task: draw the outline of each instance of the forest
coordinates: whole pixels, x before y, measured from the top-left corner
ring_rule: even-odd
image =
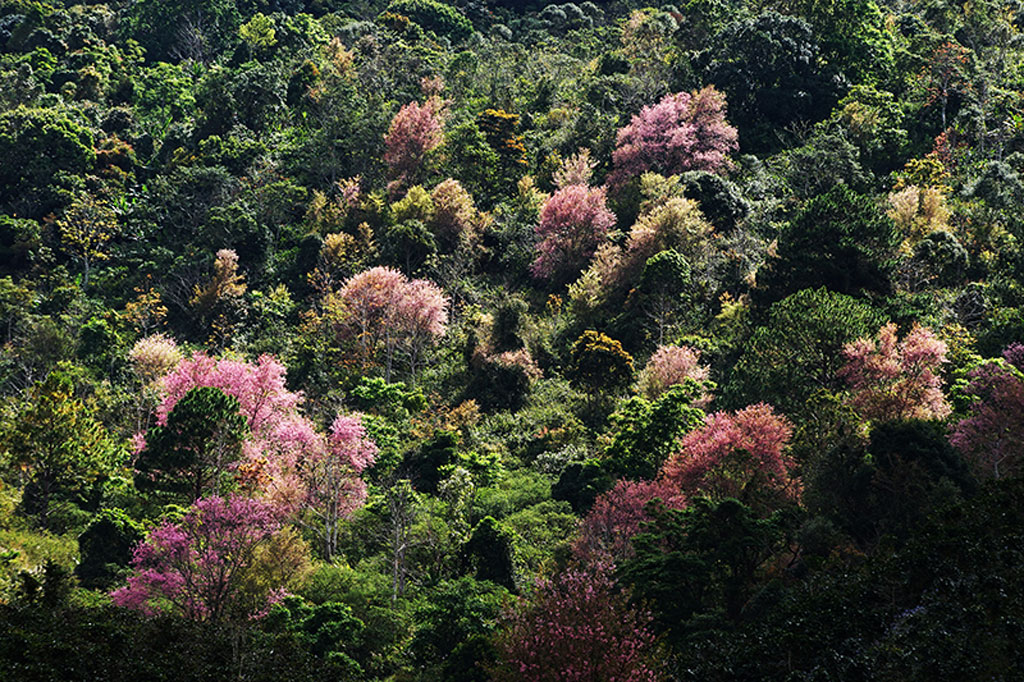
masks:
[[[374,681],[405,682],[917,681],[1024,680],[1024,86],[1024,2],[1008,0],[685,0],[653,6],[634,0],[94,0],[0,0],[0,679],[24,682]]]

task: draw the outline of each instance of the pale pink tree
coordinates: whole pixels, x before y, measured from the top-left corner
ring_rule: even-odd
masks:
[[[655,639],[649,628],[652,619],[648,613],[629,604],[627,595],[615,588],[610,565],[597,561],[586,566],[572,565],[549,579],[539,580],[531,597],[520,601],[504,618],[503,627],[497,639],[499,663],[491,678],[498,682],[593,682],[597,681],[652,682],[659,679],[655,657]]]
[[[438,286],[428,280],[418,279],[408,282],[404,287],[398,302],[397,317],[400,335],[400,346],[408,359],[410,378],[415,381],[424,351],[444,335],[448,320],[449,299]]]
[[[591,157],[591,151],[586,148],[580,148],[577,153],[561,161],[559,168],[553,173],[552,180],[556,187],[561,188],[576,185],[589,185],[594,170],[597,164]]]
[[[612,157],[613,171],[608,180],[609,187],[618,188],[645,172],[651,171],[668,175],[693,170],[717,172],[730,168],[729,154],[738,149],[738,132],[725,119],[725,96],[710,85],[698,91],[669,94],[656,104],[644,108],[617,134],[616,147]]]
[[[1020,474],[1024,463],[1024,354],[1024,345],[1014,344],[1004,351],[1002,361],[987,362],[970,371],[966,393],[974,398],[967,417],[956,424],[950,437],[951,443],[967,457],[977,475],[983,478],[997,479]]]
[[[403,350],[408,356],[411,372],[414,377],[425,346],[443,336],[447,325],[449,300],[437,286],[426,280],[409,280],[401,273],[391,268],[378,266],[353,276],[346,281],[339,292],[328,297],[325,306],[335,317],[340,332],[355,336],[365,362],[382,353],[386,380],[390,381],[396,352]]]
[[[439,147],[444,141],[444,124],[445,102],[436,96],[432,96],[422,105],[414,101],[403,106],[394,117],[385,136],[385,146],[384,161],[389,169],[389,174],[393,181],[389,188],[393,193],[411,182],[419,170],[428,154]]]
[[[877,339],[862,338],[846,345],[842,352],[848,361],[838,373],[850,386],[849,404],[864,418],[875,422],[912,419],[943,419],[951,410],[942,393],[940,372],[948,347],[928,329],[915,325],[902,341],[898,341],[896,324],[888,323],[879,330]]]
[[[341,523],[365,502],[367,492],[365,484],[359,477],[360,473],[373,464],[378,448],[368,436],[359,418],[354,416],[338,416],[333,423],[324,448],[304,448],[296,463],[297,474],[304,490],[301,520],[315,532],[321,541],[324,559],[329,561],[337,552]]]
[[[178,523],[164,523],[150,532],[148,538],[135,549],[132,562],[133,573],[126,586],[112,593],[114,604],[151,614],[168,611],[196,621],[242,621],[260,613],[280,594],[277,586],[253,579],[261,548],[269,544],[282,525],[274,507],[262,501],[238,496],[226,498],[212,497],[196,501]]]
[[[155,334],[140,339],[135,343],[129,353],[129,359],[136,374],[145,383],[149,383],[173,370],[182,359],[183,355],[174,339],[162,334]]]
[[[633,556],[632,538],[641,530],[641,523],[652,520],[645,510],[645,506],[655,499],[660,499],[669,508],[682,510],[688,502],[676,485],[662,478],[651,481],[637,481],[621,480],[610,490],[597,497],[594,504],[580,524],[580,536],[573,547],[574,555],[585,564],[600,560],[616,563]]]
[[[538,239],[536,257],[531,267],[535,277],[556,282],[568,281],[575,278],[592,257],[600,244],[606,240],[609,230],[615,225],[615,216],[607,207],[605,190],[601,188],[592,188],[582,185],[571,185],[559,189],[543,205],[535,232]]]
[[[791,423],[767,404],[760,403],[741,409],[735,413],[717,412],[706,416],[704,426],[684,436],[680,443],[680,450],[666,461],[661,474],[689,498],[703,495],[717,499],[733,497],[745,502],[764,500],[770,507],[780,500],[798,500],[801,487],[795,471],[795,463],[786,451],[793,431]]]
[[[655,400],[671,386],[681,384],[688,379],[703,383],[709,379],[710,371],[708,367],[699,363],[700,352],[687,346],[665,345],[658,347],[640,374],[638,385],[640,393],[649,400]],[[704,407],[711,399],[711,394],[704,393],[696,407]]]

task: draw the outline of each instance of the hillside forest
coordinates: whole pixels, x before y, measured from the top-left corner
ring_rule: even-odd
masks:
[[[686,0],[654,6],[627,0],[542,3],[537,0],[54,0],[0,0],[0,679],[16,681],[248,681],[533,682],[1019,680],[1024,678],[1024,100],[1024,5],[1014,0]]]

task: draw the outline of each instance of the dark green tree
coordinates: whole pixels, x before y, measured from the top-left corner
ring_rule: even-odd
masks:
[[[514,554],[515,539],[513,532],[491,516],[486,516],[478,522],[464,548],[466,560],[473,571],[476,579],[490,581],[511,591],[516,591],[516,572]]]
[[[106,589],[115,582],[126,577],[133,550],[144,537],[143,527],[120,509],[102,509],[94,516],[87,527],[78,537],[81,560],[74,570],[82,586],[91,589]]]
[[[35,519],[40,528],[57,530],[62,521],[55,512],[62,503],[77,506],[90,504],[96,494],[95,485],[116,471],[122,452],[114,443],[103,426],[75,395],[71,378],[59,370],[54,372],[33,387],[26,402],[0,430],[0,451],[7,466],[21,472],[24,482],[21,510]]]
[[[241,415],[238,400],[214,387],[195,387],[187,392],[168,415],[164,425],[154,427],[146,433],[146,445],[136,460],[135,482],[138,488],[145,491],[154,490],[172,493],[191,503],[207,493],[219,494],[230,488],[229,466],[241,456],[242,443],[248,432],[247,420]]]
[[[899,238],[895,225],[883,212],[873,197],[857,194],[845,185],[837,185],[828,192],[808,201],[794,219],[783,229],[778,238],[778,257],[760,279],[768,300],[777,300],[802,289],[824,287],[839,293],[851,295],[886,295],[891,289],[890,279]]]
[[[845,362],[841,352],[844,345],[858,338],[874,334],[883,321],[882,317],[869,306],[850,297],[820,288],[800,291],[773,305],[767,312],[767,321],[755,330],[733,370],[723,392],[723,401],[736,408],[761,401],[768,402],[795,420],[809,397],[821,388],[834,391],[844,388],[836,373]]]

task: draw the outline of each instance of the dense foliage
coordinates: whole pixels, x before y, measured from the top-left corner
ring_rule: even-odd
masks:
[[[23,680],[911,680],[1023,679],[1024,435],[1024,10],[1010,0],[766,0],[522,2],[507,0],[182,0],[0,0],[0,679]]]

